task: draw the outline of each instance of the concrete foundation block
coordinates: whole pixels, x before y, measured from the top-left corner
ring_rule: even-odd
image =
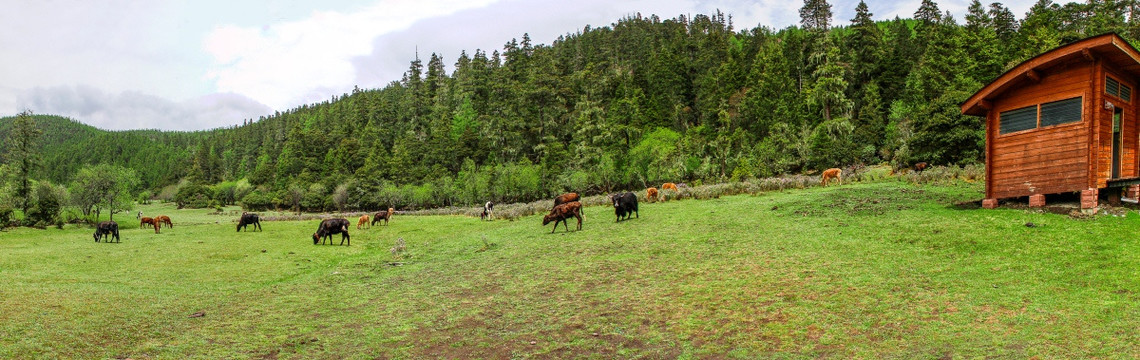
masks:
[[[986,209],[994,209],[998,207],[998,200],[996,199],[984,199],[982,203],[982,207]]]

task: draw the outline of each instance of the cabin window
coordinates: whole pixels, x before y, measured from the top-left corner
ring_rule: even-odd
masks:
[[[1000,113],[1000,134],[1004,134],[1037,128],[1037,105],[1006,111]]]
[[[1044,127],[1081,121],[1082,109],[1082,96],[1074,98],[1041,104],[1040,109],[1040,127]]]
[[[1105,93],[1116,97],[1126,102],[1130,102],[1131,91],[1132,89],[1128,86],[1121,83],[1115,79],[1106,76]]]

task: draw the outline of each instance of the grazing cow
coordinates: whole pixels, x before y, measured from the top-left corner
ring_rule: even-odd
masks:
[[[237,226],[237,231],[240,232],[244,228],[248,229],[248,225],[252,225],[256,231],[262,231],[259,218],[259,215],[255,213],[251,213],[243,212]]]
[[[323,244],[323,240],[327,239],[331,245],[331,238],[333,234],[342,233],[342,238],[341,245],[345,245],[347,239],[349,247],[351,245],[351,241],[348,231],[349,221],[342,218],[338,218],[336,219],[326,219],[321,222],[317,231],[312,237],[315,245],[318,244]]]
[[[140,228],[144,228],[144,225],[148,225],[153,227],[155,225],[155,221],[153,218],[147,217],[142,217],[140,223]]]
[[[826,169],[822,174],[821,179],[821,186],[827,186],[829,179],[833,179],[837,180],[842,185],[841,169],[837,168]]]
[[[929,164],[925,162],[920,162],[914,165],[914,170],[917,172],[922,172],[929,167]]]
[[[656,201],[658,196],[658,192],[657,188],[652,187],[648,187],[646,191],[647,193],[647,197],[646,195],[647,200],[652,202]]]
[[[678,186],[674,183],[668,182],[670,183],[664,183],[662,186],[661,190],[669,190],[678,191]]]
[[[103,221],[96,226],[96,230],[93,236],[95,242],[99,242],[101,237],[108,243],[112,237],[117,242],[121,242],[117,223],[113,221]]]
[[[493,208],[495,204],[493,202],[489,201],[485,203],[483,211],[481,214],[481,220],[493,220]]]
[[[386,211],[380,211],[374,214],[372,221],[371,220],[371,225],[375,225],[379,221],[383,220],[385,226],[387,225],[390,219],[394,213],[394,208],[390,208]]]
[[[159,215],[154,218],[155,222],[159,224],[159,225],[164,224],[171,228],[173,227],[172,223],[170,218],[164,215]]]
[[[552,235],[557,228],[558,223],[561,222],[565,225],[567,233],[569,231],[568,224],[568,218],[577,218],[577,230],[582,230],[582,217],[580,212],[582,205],[579,201],[571,201],[555,206],[548,215],[544,216],[543,223],[543,227],[553,221],[556,224],[552,230]]]
[[[636,195],[630,192],[622,194],[612,194],[610,197],[613,202],[616,218],[615,223],[623,219],[623,218],[628,219],[628,215],[636,213],[639,219],[639,215]]]
[[[358,221],[357,227],[358,231],[362,226],[366,226],[371,227],[369,215],[365,214],[360,217]]]

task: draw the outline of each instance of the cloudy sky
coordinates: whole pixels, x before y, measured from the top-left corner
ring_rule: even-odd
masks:
[[[710,14],[718,9],[732,16],[736,29],[765,25],[776,29],[798,24],[802,1],[776,0],[373,0],[272,1],[234,0],[142,0],[94,1],[72,0],[0,0],[0,117],[28,110],[38,114],[61,114],[106,130],[154,128],[173,130],[196,130],[228,126],[351,91],[352,87],[379,88],[400,77],[417,52],[425,60],[432,52],[442,55],[446,64],[453,64],[460,51],[494,50],[527,32],[534,43],[549,44],[560,35],[579,31],[585,26],[607,26],[625,16],[638,13],[670,18],[680,15]],[[921,0],[867,0],[876,19],[911,17]],[[858,0],[832,1],[835,24],[848,24]],[[969,2],[962,0],[940,1],[939,6],[961,19]],[[1020,19],[1031,4],[1032,0],[1003,1]]]

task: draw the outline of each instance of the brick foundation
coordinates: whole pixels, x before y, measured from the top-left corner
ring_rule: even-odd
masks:
[[[1081,209],[1096,209],[1098,206],[1098,196],[1099,194],[1098,189],[1090,189],[1081,191]]]
[[[982,203],[982,207],[986,209],[994,209],[998,207],[998,200],[996,199],[984,199]]]
[[[1125,197],[1132,199],[1135,199],[1140,198],[1140,185],[1132,185],[1128,187],[1127,187],[1125,191]]]
[[[1029,196],[1029,206],[1037,208],[1045,206],[1045,194],[1036,194]]]

